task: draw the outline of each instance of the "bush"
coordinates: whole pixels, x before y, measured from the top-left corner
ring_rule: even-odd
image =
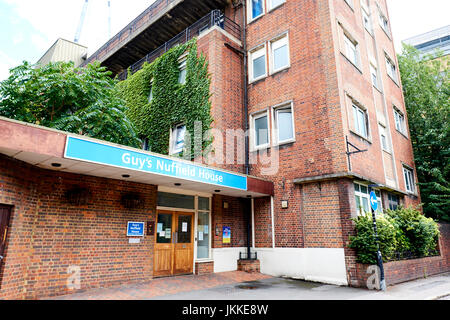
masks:
[[[353,237],[350,237],[350,243],[349,247],[355,249],[357,252],[358,261],[367,264],[376,264],[377,262],[376,258],[377,248],[374,235],[372,215],[368,213],[353,220],[355,222],[357,235]],[[377,226],[380,248],[383,258],[390,259],[394,256],[396,250],[397,238],[396,229],[391,218],[389,216],[379,215],[377,219]]]
[[[433,219],[424,217],[420,211],[412,207],[410,208],[400,208],[394,211],[390,210],[387,210],[387,214],[392,220],[397,231],[396,235],[398,247],[397,250],[400,255],[399,258],[404,258],[408,256],[420,257],[424,257],[437,254],[437,246],[440,234],[438,224]]]

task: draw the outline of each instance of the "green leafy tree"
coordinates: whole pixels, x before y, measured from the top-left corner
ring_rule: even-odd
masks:
[[[427,216],[444,221],[450,221],[450,101],[449,97],[450,89],[448,62],[448,57],[441,57],[439,52],[422,56],[415,48],[405,45],[402,53],[398,58],[410,128],[422,199],[424,212]]]
[[[134,147],[139,146],[140,141],[137,137],[133,124],[128,120],[125,114],[125,104],[116,87],[116,81],[110,77],[111,73],[97,63],[89,65],[84,68],[75,68],[72,62],[62,62],[52,63],[38,68],[24,61],[23,64],[10,70],[10,77],[0,83],[0,116],[57,129]]]

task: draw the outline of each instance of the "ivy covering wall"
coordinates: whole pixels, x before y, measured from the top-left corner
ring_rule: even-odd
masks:
[[[117,85],[126,103],[126,114],[136,127],[141,139],[148,138],[150,151],[162,154],[169,154],[170,133],[172,128],[179,124],[185,124],[188,133],[194,140],[194,126],[196,121],[202,121],[202,137],[211,127],[212,119],[211,115],[210,88],[211,82],[206,58],[202,55],[198,55],[196,38],[184,44],[176,46],[150,64],[145,63],[142,69],[133,74],[129,74],[128,78]],[[187,54],[187,72],[185,84],[179,84],[180,64],[180,57]],[[182,155],[195,158],[193,142],[190,150],[185,150]],[[212,141],[204,141],[201,148],[205,150]],[[153,99],[149,102],[150,86],[152,86]]]

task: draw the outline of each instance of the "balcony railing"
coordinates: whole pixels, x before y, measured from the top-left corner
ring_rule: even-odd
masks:
[[[241,40],[241,30],[239,25],[227,17],[222,14],[220,10],[213,10],[213,11],[199,20],[177,35],[129,67],[132,73],[134,73],[141,69],[145,62],[150,63],[154,61],[169,50],[177,45],[185,43],[194,38],[200,35],[215,26],[218,26],[237,39]],[[125,70],[117,76],[119,80],[125,80],[127,77],[128,70]]]
[[[112,50],[122,43],[127,42],[129,38],[133,36],[136,30],[142,26],[144,22],[149,20],[161,12],[161,10],[169,6],[169,5],[176,0],[157,0],[151,5],[135,19],[107,42],[101,47],[81,65],[84,66],[94,61],[99,60],[99,58],[107,54]]]

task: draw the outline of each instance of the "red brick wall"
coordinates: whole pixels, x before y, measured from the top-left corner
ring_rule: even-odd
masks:
[[[195,265],[195,274],[198,275],[210,274],[214,273],[214,262],[212,261],[210,262],[201,262],[203,263],[196,262]]]
[[[129,244],[126,233],[127,221],[155,221],[156,201],[156,190],[155,186],[43,170],[0,155],[0,203],[14,206],[9,229],[4,264],[1,272],[2,284],[0,291],[0,299],[31,299],[48,296],[60,295],[69,293],[66,286],[68,277],[67,268],[72,265],[81,267],[81,289],[109,286],[122,283],[146,281],[152,279],[153,261],[152,255],[154,242],[153,237],[145,237],[140,244]],[[66,200],[65,193],[74,186],[80,186],[90,189],[91,198],[88,204],[83,206],[72,205]],[[126,209],[121,204],[121,196],[128,192],[139,192],[144,200],[145,205],[143,209]]]
[[[404,282],[422,278],[450,271],[450,224],[441,224],[440,227],[441,234],[440,243],[440,256],[409,260],[399,261],[384,263],[384,267],[386,283],[388,285],[393,285]],[[367,273],[368,265],[357,263],[356,266],[356,273],[352,274],[351,285],[357,287],[366,287],[367,279],[372,275]]]
[[[264,198],[260,198],[254,199],[254,206],[255,240],[255,248],[271,248],[273,244],[272,239],[272,235],[271,202],[270,198],[266,197]]]
[[[214,233],[213,248],[222,248],[243,247],[247,247],[247,226],[250,213],[250,206],[245,202],[249,203],[249,199],[242,199],[219,195],[214,195],[212,201],[213,205],[212,218],[212,228]],[[223,244],[223,226],[231,227],[231,244]],[[225,210],[223,203],[228,202],[228,208]],[[219,235],[216,235],[216,227],[219,231]]]

